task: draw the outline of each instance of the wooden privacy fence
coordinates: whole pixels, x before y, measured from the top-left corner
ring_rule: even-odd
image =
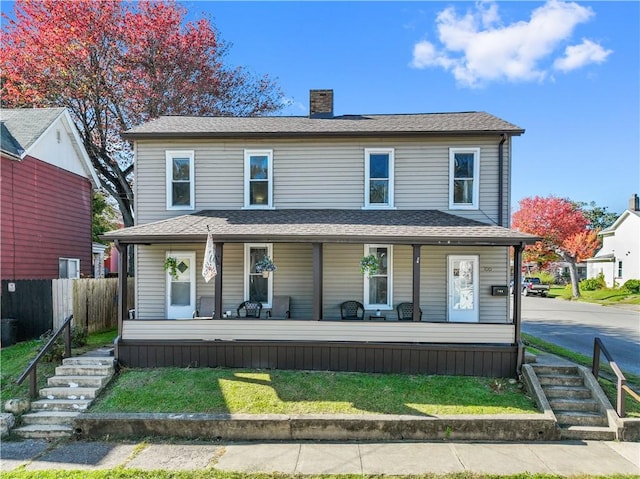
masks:
[[[21,341],[36,338],[51,329],[53,313],[52,306],[52,280],[22,280],[16,281],[2,280],[2,289],[0,309],[3,318],[12,318],[17,320],[17,341]]]
[[[60,279],[52,280],[53,316],[53,330],[57,329],[68,316],[74,314],[74,325],[87,328],[89,333],[112,329],[117,327],[117,309],[118,297],[117,292],[118,278],[103,278],[101,279]],[[128,278],[128,309],[134,308],[134,278]]]
[[[106,278],[104,279],[81,279],[73,281],[73,307],[74,325],[84,327],[90,333],[116,328],[118,315],[118,278]],[[127,309],[133,308],[134,291],[133,290],[134,282],[131,278],[127,283],[129,303]]]

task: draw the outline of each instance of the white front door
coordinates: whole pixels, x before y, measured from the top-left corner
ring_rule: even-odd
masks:
[[[194,252],[169,252],[166,257],[173,256],[176,260],[176,265],[175,276],[168,270],[166,274],[167,286],[167,319],[186,319],[191,318],[196,308],[195,297],[196,261]]]
[[[477,255],[453,256],[448,256],[448,320],[452,322],[478,322],[479,318],[478,277],[479,259]]]

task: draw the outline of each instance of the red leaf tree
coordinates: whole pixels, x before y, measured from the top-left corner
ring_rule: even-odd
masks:
[[[172,1],[142,1],[137,2],[80,0],[18,0],[15,5],[15,20],[4,16],[0,53],[1,93],[4,107],[34,107],[63,106],[69,109],[105,190],[117,201],[126,226],[133,225],[133,194],[132,190],[133,156],[128,143],[119,136],[123,131],[157,116],[168,114],[253,116],[278,111],[282,106],[283,95],[278,86],[267,76],[256,78],[240,67],[231,68],[223,62],[227,48],[210,22],[204,19],[194,22],[186,21],[186,10]]]
[[[531,246],[527,246],[525,253],[527,259],[545,263],[556,257],[568,263],[574,297],[580,297],[578,284],[577,263],[593,256],[599,245],[597,230],[589,230],[589,221],[585,215],[573,201],[552,196],[544,198],[536,196],[532,198],[525,198],[519,201],[519,210],[512,215],[512,227],[520,231],[541,237],[542,240]]]

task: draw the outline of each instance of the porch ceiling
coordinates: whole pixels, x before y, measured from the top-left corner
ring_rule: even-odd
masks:
[[[436,245],[476,245],[503,246],[534,243],[539,238],[502,227],[483,223],[435,210],[385,210],[280,209],[276,210],[207,210],[146,224],[109,232],[101,236],[106,240],[130,244],[185,243],[204,242],[209,229],[217,242],[243,242],[306,243],[313,242],[409,244]]]

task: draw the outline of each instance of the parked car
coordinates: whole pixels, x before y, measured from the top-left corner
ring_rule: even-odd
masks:
[[[540,278],[534,277],[526,277],[523,279],[521,291],[522,295],[526,296],[531,294],[535,294],[539,295],[543,297],[547,296],[550,289],[549,285],[542,284]]]

